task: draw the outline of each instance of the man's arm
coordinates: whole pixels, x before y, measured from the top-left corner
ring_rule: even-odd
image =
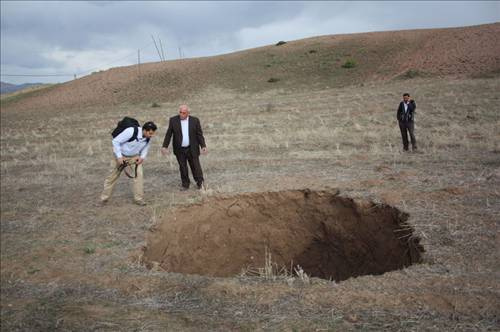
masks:
[[[165,136],[162,147],[167,149],[170,143],[173,132],[172,119],[170,119],[169,122],[169,126],[165,135]]]
[[[402,110],[402,104],[401,101],[397,109],[396,116],[398,121],[399,121],[401,116],[400,117]]]
[[[199,144],[202,149],[205,149],[206,147],[205,140],[203,134],[203,133],[199,119],[198,119],[196,127],[196,134]]]

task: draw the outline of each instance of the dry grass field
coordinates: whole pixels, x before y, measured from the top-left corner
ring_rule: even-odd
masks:
[[[350,330],[429,331],[493,331],[499,328],[500,305],[498,228],[500,219],[500,77],[494,74],[476,78],[440,76],[375,80],[341,86],[290,89],[274,84],[258,92],[207,85],[185,97],[156,100],[161,107],[151,107],[151,100],[105,105],[16,108],[16,103],[1,109],[1,329],[7,331],[338,331]],[[296,192],[338,196],[341,202],[353,202],[353,222],[378,209],[396,208],[407,216],[407,225],[424,250],[420,263],[383,273],[362,275],[341,281],[314,277],[298,268],[283,270],[276,247],[292,249],[310,235],[295,232],[292,242],[283,242],[288,226],[327,213],[307,206]],[[154,120],[160,127],[144,165],[147,207],[133,205],[130,180],[122,176],[107,207],[98,202],[111,157],[110,129],[126,114],[142,121]],[[179,103],[188,103],[193,114],[201,119],[209,153],[201,158],[206,180],[206,190],[181,192],[176,160],[172,155],[165,157],[159,153],[168,118],[176,113]],[[203,216],[203,206],[214,209],[232,200],[240,205],[227,206],[227,215],[233,218],[232,234],[212,232],[227,248],[205,246],[208,220],[186,218],[185,207],[193,205]],[[167,228],[176,219],[177,244],[186,245],[178,253],[185,258],[172,272],[167,264],[145,259],[155,232]],[[410,92],[417,102],[416,135],[421,153],[403,153],[395,113],[403,92]],[[250,224],[237,224],[251,203],[248,196],[257,202],[251,213],[258,215],[258,208],[273,220],[248,219],[273,226],[272,233],[264,234],[265,228],[254,228],[267,239],[258,242]],[[232,255],[250,242],[254,246],[255,264],[236,273],[230,267]],[[309,209],[309,214],[289,213],[290,223],[273,212],[273,203],[278,211]],[[205,261],[195,261],[199,269],[191,275],[185,263],[202,256]],[[356,234],[339,244],[330,238],[333,248],[348,248]],[[368,256],[372,248],[370,242],[363,252]],[[207,250],[196,257],[196,250]]]

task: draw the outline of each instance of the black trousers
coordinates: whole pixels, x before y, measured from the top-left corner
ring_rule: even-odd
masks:
[[[190,184],[190,182],[187,165],[189,163],[193,177],[197,184],[200,185],[204,182],[203,175],[201,166],[198,155],[194,155],[189,147],[185,148],[181,148],[179,152],[177,153],[176,157],[179,165],[179,169],[181,177],[182,185],[183,187],[188,188]]]
[[[417,149],[416,141],[414,133],[414,122],[412,121],[407,122],[399,121],[399,125],[402,137],[403,145],[404,150],[407,151],[409,147],[408,134],[409,133],[412,146],[412,149],[415,150]]]

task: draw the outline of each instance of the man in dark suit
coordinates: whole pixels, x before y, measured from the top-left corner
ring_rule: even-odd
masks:
[[[408,137],[407,133],[409,133],[412,145],[412,149],[415,153],[417,151],[416,140],[414,134],[414,117],[416,109],[416,104],[414,100],[410,99],[409,93],[405,93],[403,96],[403,101],[401,101],[397,110],[397,118],[402,136],[403,146],[404,151],[408,151],[409,146]]]
[[[179,115],[170,118],[168,128],[163,143],[162,152],[163,156],[169,153],[168,147],[173,136],[173,151],[178,161],[182,184],[182,190],[186,190],[190,187],[190,182],[187,165],[189,163],[193,177],[197,184],[197,189],[202,189],[204,180],[201,165],[199,160],[200,148],[203,153],[207,152],[204,138],[199,119],[189,115],[189,109],[187,105],[181,105],[179,108]]]

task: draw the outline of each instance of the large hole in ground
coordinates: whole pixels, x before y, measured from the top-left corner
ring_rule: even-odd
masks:
[[[166,271],[214,276],[235,276],[245,269],[264,267],[267,249],[274,263],[283,267],[300,266],[310,276],[340,281],[351,277],[370,274],[380,274],[405,267],[420,261],[423,250],[418,237],[413,235],[413,229],[406,222],[408,215],[391,206],[343,197],[334,192],[305,190],[245,194],[229,197],[211,197],[204,202],[171,210],[168,216],[153,228],[148,235],[143,257],[147,266],[159,265]]]

